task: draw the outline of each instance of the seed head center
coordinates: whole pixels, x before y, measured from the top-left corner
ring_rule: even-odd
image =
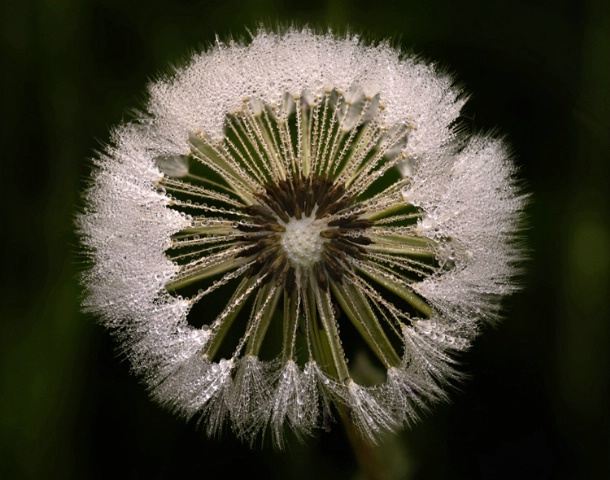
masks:
[[[327,225],[319,220],[315,222],[315,213],[310,216],[299,219],[292,217],[285,225],[285,231],[282,235],[281,243],[293,267],[311,268],[314,264],[320,260],[324,244],[327,240],[320,236],[320,233],[327,228]]]

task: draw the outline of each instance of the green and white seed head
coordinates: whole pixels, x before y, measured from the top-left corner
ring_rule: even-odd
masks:
[[[466,136],[457,124],[465,96],[452,79],[419,59],[404,56],[387,45],[366,46],[355,36],[341,37],[293,29],[278,34],[261,30],[246,44],[224,43],[194,57],[188,65],[150,86],[150,98],[142,117],[115,129],[112,144],[100,158],[85,196],[87,207],[78,220],[83,245],[93,265],[82,277],[88,292],[85,303],[119,339],[132,364],[157,400],[185,417],[197,417],[210,435],[230,424],[239,437],[251,442],[269,430],[278,446],[287,427],[300,436],[315,432],[335,404],[346,410],[364,437],[374,441],[384,432],[412,422],[433,401],[446,398],[446,387],[459,378],[456,354],[467,349],[483,324],[498,317],[498,298],[516,289],[515,274],[521,255],[516,237],[525,197],[516,185],[514,168],[503,142],[490,136]]]

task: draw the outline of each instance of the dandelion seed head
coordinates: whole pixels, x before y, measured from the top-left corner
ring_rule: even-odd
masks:
[[[278,34],[261,30],[247,43],[221,43],[152,85],[145,115],[114,130],[112,145],[95,161],[97,168],[85,196],[87,206],[77,221],[92,266],[82,277],[87,290],[85,307],[99,315],[119,340],[134,369],[148,385],[153,397],[187,419],[195,416],[208,434],[217,434],[228,423],[239,437],[251,443],[269,431],[276,445],[282,446],[287,426],[300,437],[313,433],[340,403],[365,438],[375,441],[385,432],[413,422],[432,402],[447,398],[446,387],[461,378],[458,357],[478,335],[482,323],[499,318],[499,298],[514,291],[520,251],[515,235],[525,198],[516,184],[514,167],[503,141],[488,136],[463,134],[457,123],[466,97],[449,76],[419,59],[402,55],[387,44],[366,45],[356,36],[343,37],[293,29]],[[375,374],[368,377],[348,361],[362,351]]]

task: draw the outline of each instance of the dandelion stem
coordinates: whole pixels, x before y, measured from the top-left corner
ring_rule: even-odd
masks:
[[[386,464],[382,460],[378,447],[364,439],[351,419],[347,409],[344,405],[338,403],[337,408],[347,436],[352,447],[355,458],[359,465],[362,474],[366,480],[392,480]]]

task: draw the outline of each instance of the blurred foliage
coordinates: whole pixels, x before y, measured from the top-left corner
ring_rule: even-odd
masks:
[[[216,38],[244,37],[262,21],[269,25],[293,23],[343,31],[347,27],[372,39],[390,38],[395,44],[444,64],[473,95],[464,116],[473,129],[503,131],[512,145],[526,187],[532,194],[526,235],[531,259],[523,277],[524,291],[506,302],[506,321],[485,333],[467,359],[472,378],[452,398],[452,404],[439,406],[424,421],[400,437],[409,454],[396,454],[395,462],[404,462],[413,479],[609,478],[609,371],[610,218],[608,161],[610,146],[610,6],[603,0],[406,1],[288,0],[237,1],[233,0],[128,2],[113,0],[7,0],[0,5],[2,129],[0,165],[3,249],[1,273],[0,368],[0,478],[168,478],[248,475],[263,478],[354,478],[355,464],[339,425],[303,446],[294,441],[286,453],[265,448],[251,451],[228,434],[223,439],[208,440],[191,424],[185,424],[149,401],[143,387],[129,374],[111,339],[90,317],[79,313],[80,289],[76,278],[82,265],[72,222],[90,169],[88,159],[109,140],[109,128],[129,117],[129,109],[142,104],[147,82]]]

